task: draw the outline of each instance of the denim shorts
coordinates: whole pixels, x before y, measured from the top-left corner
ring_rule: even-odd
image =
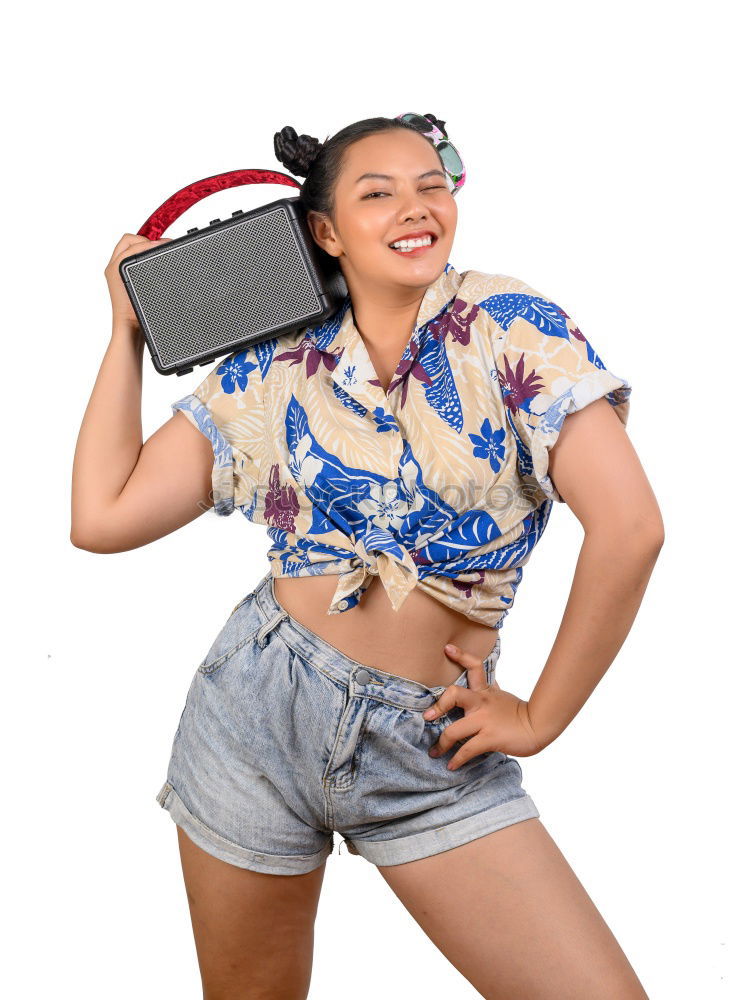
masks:
[[[230,864],[267,874],[304,874],[323,864],[334,849],[334,832],[344,837],[349,851],[378,866],[396,865],[443,852],[520,821],[540,816],[532,799],[521,786],[522,770],[517,760],[499,751],[483,752],[451,772],[446,765],[461,744],[457,743],[438,759],[427,755],[445,727],[465,715],[458,706],[436,722],[422,716],[446,687],[434,687],[355,661],[291,617],[276,599],[270,572],[236,605],[194,675],[174,738],[166,780],[155,799],[199,847]],[[488,684],[493,680],[500,651],[500,632],[493,650],[484,662]],[[466,670],[454,683],[467,687]]]

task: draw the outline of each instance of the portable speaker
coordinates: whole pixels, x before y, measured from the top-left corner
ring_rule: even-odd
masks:
[[[220,356],[304,326],[321,323],[335,313],[349,291],[338,265],[328,269],[323,260],[327,257],[314,241],[298,197],[280,199],[247,212],[236,210],[228,220],[213,219],[205,228],[194,227],[181,237],[125,258],[118,268],[139,322],[155,368],[160,374],[186,374],[196,365],[207,365]],[[164,229],[189,206],[213,191],[245,183],[284,183],[299,187],[294,179],[274,171],[243,170],[208,178],[182,190],[162,205],[138,232],[156,240]]]

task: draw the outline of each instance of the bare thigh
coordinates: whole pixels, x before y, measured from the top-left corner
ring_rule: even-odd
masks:
[[[606,922],[540,820],[532,817],[454,849],[417,861],[379,868],[381,874],[415,920],[447,958],[486,999],[503,1000],[647,1000],[647,994]]]
[[[313,958],[314,925],[326,864],[305,875],[271,875],[237,867],[212,856],[200,848],[177,826],[180,854],[205,1000],[305,1000],[308,994]]]

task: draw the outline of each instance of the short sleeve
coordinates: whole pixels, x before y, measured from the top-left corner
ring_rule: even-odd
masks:
[[[255,499],[264,435],[264,416],[263,381],[258,354],[251,348],[230,355],[217,363],[201,383],[190,393],[171,404],[173,413],[180,409],[190,422],[209,440],[213,450],[212,491],[215,513],[224,516],[231,514],[236,506],[248,508]]]
[[[493,336],[493,351],[508,424],[516,441],[519,472],[522,477],[531,477],[550,500],[564,502],[549,476],[549,451],[558,439],[565,417],[604,396],[625,427],[629,416],[630,383],[608,368],[576,323],[562,307],[517,279],[504,277],[504,293],[493,297],[492,316],[501,329]]]

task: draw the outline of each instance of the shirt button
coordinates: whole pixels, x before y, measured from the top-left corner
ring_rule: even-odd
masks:
[[[369,683],[372,679],[371,675],[366,670],[362,669],[355,674],[355,679],[358,684],[365,684]]]
[[[345,610],[348,606],[348,601],[345,599],[343,599],[338,602],[337,606],[339,610]]]

